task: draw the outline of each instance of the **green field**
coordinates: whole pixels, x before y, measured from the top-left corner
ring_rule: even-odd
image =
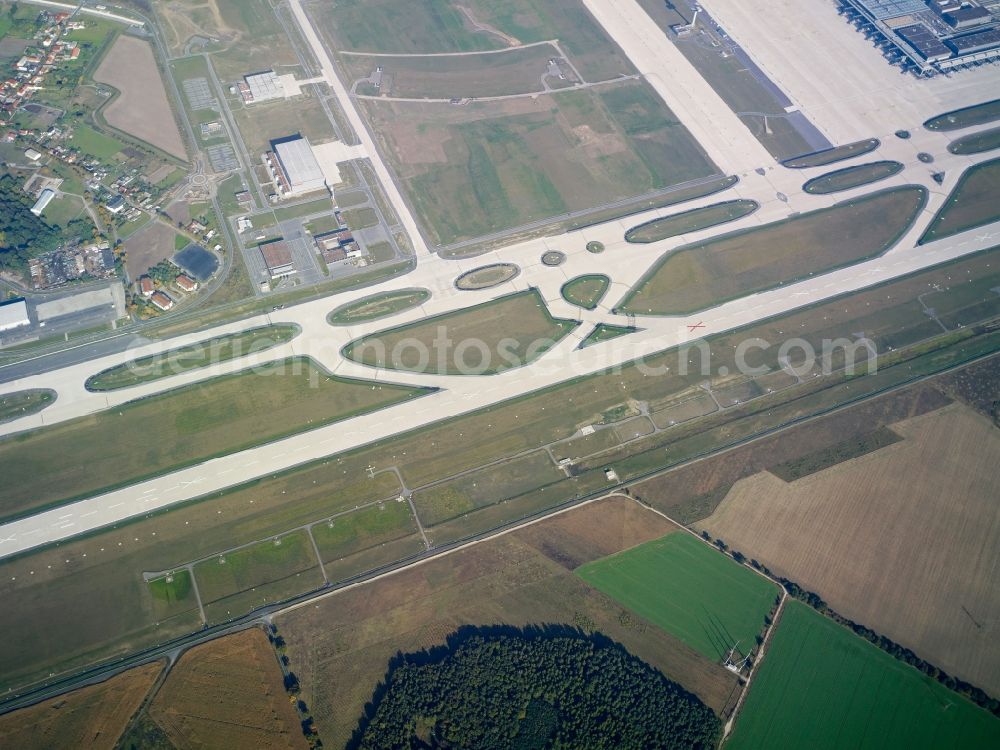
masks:
[[[828,194],[846,190],[873,183],[897,174],[904,168],[902,163],[894,161],[880,161],[850,167],[825,174],[807,181],[802,187],[805,192],[813,194]]]
[[[300,332],[298,326],[281,324],[261,327],[217,338],[132,361],[109,369],[90,377],[86,382],[87,389],[93,391],[110,391],[133,386],[244,356],[261,352],[288,342]]]
[[[53,403],[56,397],[56,393],[48,389],[29,389],[0,395],[0,424],[39,412]]]
[[[351,230],[356,231],[378,225],[379,221],[376,211],[370,207],[347,209],[341,212],[344,221]]]
[[[1000,158],[974,165],[966,170],[945,204],[936,215],[919,242],[921,244],[941,239],[991,223],[1000,219],[1000,203],[997,199],[1000,188]]]
[[[519,275],[520,267],[515,264],[507,263],[500,263],[473,269],[463,273],[455,279],[455,287],[461,290],[479,290],[491,288],[507,282]]]
[[[1000,148],[1000,128],[993,128],[961,137],[950,143],[948,147],[949,152],[958,155],[972,155],[995,149]]]
[[[888,250],[913,223],[926,202],[927,191],[921,187],[908,186],[875,193],[831,207],[760,227],[691,245],[669,253],[650,270],[618,307],[622,310],[641,315],[687,314],[742,296],[765,290],[877,256]]]
[[[635,332],[637,329],[632,327],[611,325],[602,323],[597,325],[582,341],[579,348],[583,348]]]
[[[774,606],[780,591],[776,585],[717,551],[688,533],[677,531],[656,540],[583,566],[576,571],[584,581],[609,595],[622,604],[680,639],[713,661],[721,661],[738,641],[744,656],[753,647],[756,636],[763,631],[766,617]]]
[[[336,133],[318,98],[310,94],[296,99],[294,103],[278,100],[255,103],[249,107],[235,108],[233,114],[241,134],[252,157],[259,163],[259,156],[269,148],[271,140],[298,133],[305,137],[314,145],[334,140]],[[289,113],[294,106],[294,117],[290,120]]]
[[[320,522],[312,527],[312,533],[324,562],[334,562],[373,547],[413,535],[417,529],[408,503],[392,500],[370,506],[326,522]]]
[[[0,492],[0,517],[8,518],[68,499],[157,474],[214,456],[225,454],[399,402],[417,395],[421,390],[332,377],[305,359],[294,359],[255,367],[252,371],[215,378],[127,404],[114,409],[0,440],[0,459],[6,480]]]
[[[444,99],[511,95],[537,92],[544,90],[540,78],[547,72],[547,61],[560,55],[552,45],[539,45],[528,48],[519,48],[499,53],[469,54],[460,56],[410,57],[390,57],[342,55],[341,60],[346,69],[349,82],[368,77],[377,67],[382,66],[385,79],[378,94],[406,98],[439,98]],[[549,85],[556,89],[558,81],[549,78]]]
[[[487,0],[416,0],[402,4],[395,0],[346,0],[324,6],[317,16],[318,24],[330,38],[332,49],[367,52],[423,53],[480,51],[505,48],[509,42],[492,33],[476,32],[461,9],[466,8],[478,23],[495,28],[522,44],[558,39],[583,76],[592,82],[635,72],[627,59],[578,0],[510,0],[501,4]]]
[[[70,146],[78,149],[82,152],[105,162],[110,160],[126,146],[119,141],[101,133],[86,125],[75,125],[73,137],[67,142]]]
[[[649,85],[641,81],[624,81],[596,88],[497,101],[476,101],[461,107],[416,102],[360,101],[360,108],[382,140],[387,155],[432,242],[442,247],[547,220],[563,223],[566,212],[583,212],[609,203],[631,199],[712,175],[716,170],[701,148]]]
[[[463,476],[416,492],[413,498],[418,513],[424,523],[430,527],[479,508],[497,504],[526,492],[557,482],[566,476],[543,450],[528,455],[469,473]]]
[[[758,670],[727,747],[737,750],[801,747],[821,749],[860,748],[897,749],[986,748],[1000,745],[1000,721],[919,672],[798,601],[788,601],[764,660]]]
[[[337,308],[328,315],[327,320],[332,325],[344,326],[378,319],[411,309],[424,303],[432,296],[429,290],[416,288],[379,293],[351,302]]]
[[[538,290],[530,289],[469,308],[437,316],[355,340],[344,346],[343,353],[347,358],[371,366],[443,374],[466,374],[485,375],[528,364],[553,346],[577,325],[576,321],[552,318]]]
[[[235,616],[263,603],[277,601],[308,589],[308,583],[319,584],[322,580],[316,556],[305,530],[300,530],[203,561],[194,566],[195,576],[202,602],[206,607],[206,613],[215,612],[215,617],[209,616],[209,622],[227,619],[226,614]],[[244,599],[251,599],[253,606],[246,606]]]
[[[290,219],[294,219],[316,214],[333,211],[333,202],[329,196],[324,196],[320,198],[296,205],[283,207],[274,210],[274,216],[278,222],[283,222]]]
[[[932,118],[924,123],[924,127],[930,130],[941,131],[949,131],[983,124],[1000,119],[1000,99],[997,99],[950,112]]]
[[[649,221],[628,230],[625,235],[626,242],[635,243],[650,243],[688,233],[702,230],[739,219],[754,213],[760,206],[756,201],[739,199],[698,208]]]
[[[871,152],[880,146],[880,141],[874,138],[788,159],[781,163],[787,168],[798,169],[824,166],[856,157]]]
[[[575,278],[565,283],[561,288],[561,294],[570,303],[588,310],[594,310],[606,294],[611,282],[609,277],[601,274],[590,274]]]

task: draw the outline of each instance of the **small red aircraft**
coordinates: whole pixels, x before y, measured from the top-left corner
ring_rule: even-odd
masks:
[[[688,324],[689,332],[693,332],[697,329],[706,327],[703,322],[700,322],[696,324]]]

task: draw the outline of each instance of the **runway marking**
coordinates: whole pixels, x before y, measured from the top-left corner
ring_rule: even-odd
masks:
[[[85,518],[91,516],[92,516],[98,513],[98,511],[94,510],[96,511],[91,511],[87,513],[82,514],[80,518]]]
[[[118,503],[113,505],[110,505],[109,508],[115,508],[120,507],[124,505],[123,501],[122,503]]]

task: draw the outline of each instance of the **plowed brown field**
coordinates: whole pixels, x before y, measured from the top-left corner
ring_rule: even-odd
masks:
[[[698,525],[736,549],[821,596],[834,610],[895,640],[937,666],[995,694],[1000,693],[1000,651],[996,647],[1000,609],[995,573],[1000,567],[1000,431],[987,418],[962,405],[956,404],[891,426],[904,440],[789,483],[766,472],[738,481],[714,513]]]
[[[211,641],[186,652],[170,673],[149,707],[149,715],[165,732],[176,747],[209,749],[238,748],[299,749],[309,747],[300,729],[298,714],[284,691],[281,672],[269,642],[260,630],[252,629]]]
[[[86,748],[96,750],[113,748],[132,716],[137,710],[162,669],[161,662],[135,668],[99,684],[82,688],[73,692],[0,717],[0,747],[22,750],[50,750],[54,748]]]

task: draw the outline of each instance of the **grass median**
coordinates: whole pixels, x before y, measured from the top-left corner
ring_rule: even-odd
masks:
[[[163,378],[267,350],[291,341],[301,331],[297,325],[270,325],[216,338],[132,361],[103,371],[86,380],[86,388],[91,391],[112,391],[158,380]]]
[[[276,439],[403,401],[426,391],[420,389],[338,378],[330,375],[304,357],[263,365],[246,372],[217,378],[126,404],[117,408],[0,440],[0,459],[5,479],[0,495],[0,517],[6,520],[73,498],[91,494]]]

